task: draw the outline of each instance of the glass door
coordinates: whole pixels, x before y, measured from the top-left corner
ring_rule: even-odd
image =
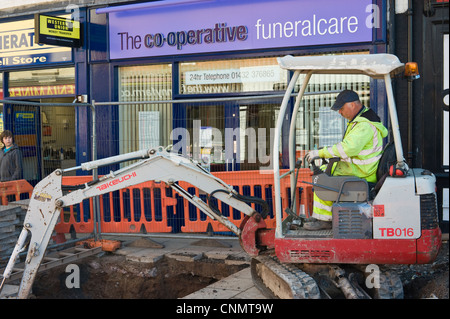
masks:
[[[186,124],[187,134],[184,134],[186,151],[187,155],[193,159],[201,163],[203,167],[210,171],[221,171],[225,170],[226,158],[225,154],[227,146],[225,142],[225,104],[194,103],[186,105]]]
[[[65,106],[57,106],[58,102],[59,103],[71,103],[74,98],[55,98],[51,99],[41,99],[40,102],[45,103],[50,103],[57,105],[54,106],[40,106],[41,132],[41,145],[43,164],[43,176],[46,176],[58,168],[64,169],[76,166],[75,154],[76,152],[75,119],[75,107]]]

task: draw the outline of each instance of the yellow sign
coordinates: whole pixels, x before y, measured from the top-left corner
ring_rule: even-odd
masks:
[[[79,21],[68,19],[70,18],[48,16],[46,15],[36,14],[35,19],[36,36],[35,39],[37,43],[43,43],[64,46],[77,47],[81,46],[81,24]]]
[[[41,15],[39,16],[40,28],[39,26],[40,34],[51,35],[75,39],[80,39],[80,22],[78,21],[71,20],[64,18]]]

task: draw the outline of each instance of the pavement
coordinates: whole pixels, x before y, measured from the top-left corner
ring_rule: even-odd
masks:
[[[181,298],[182,299],[267,299],[254,285],[251,277],[250,268],[246,268],[217,282],[198,291]]]
[[[176,237],[144,237],[138,236],[134,237],[126,236],[108,238],[107,236],[103,236],[103,239],[119,239],[123,242],[122,247],[115,252],[115,254],[124,255],[128,261],[151,263],[156,262],[164,257],[169,258],[173,258],[180,261],[191,262],[204,258],[215,259],[228,265],[245,264],[250,265],[251,258],[243,251],[238,240],[233,238],[231,239],[224,237],[220,238],[194,237],[190,238]],[[251,277],[250,266],[242,270],[212,284],[198,291],[181,298],[183,299],[267,299],[254,285]]]

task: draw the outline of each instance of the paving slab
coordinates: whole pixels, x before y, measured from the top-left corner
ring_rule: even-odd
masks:
[[[145,249],[138,251],[126,255],[126,260],[135,262],[150,263],[155,263],[164,258],[165,254],[163,254],[159,252],[150,252]]]
[[[255,286],[253,286],[248,289],[236,295],[234,295],[232,299],[269,299],[263,295]]]
[[[0,299],[10,298],[14,298],[18,294],[19,290],[19,285],[4,284],[3,288],[0,294]]]
[[[250,269],[246,268],[215,283],[186,296],[180,299],[267,299],[253,284],[251,277]]]
[[[166,254],[166,257],[169,258],[174,259],[181,262],[194,262],[203,258],[203,253],[201,252],[186,252],[185,250],[181,250],[183,251],[178,253],[177,252]]]

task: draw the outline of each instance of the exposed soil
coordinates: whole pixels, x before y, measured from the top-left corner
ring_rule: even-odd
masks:
[[[66,288],[66,280],[69,273],[65,271],[65,265],[38,275],[33,287],[33,298],[44,299],[54,298],[63,299],[67,298],[76,299],[173,299],[185,296],[249,266],[245,264],[239,265],[229,265],[219,261],[206,258],[192,262],[184,262],[165,257],[156,263],[144,263],[127,261],[124,256],[112,255],[105,255],[101,257],[91,257],[78,264],[80,271],[80,289]]]
[[[444,241],[436,261],[430,264],[422,265],[397,266],[396,272],[398,273],[402,280],[404,289],[405,299],[417,299],[428,298],[449,299],[449,246],[448,241]]]
[[[142,263],[127,261],[124,256],[108,254],[101,257],[89,257],[78,263],[80,270],[80,289],[68,289],[65,282],[68,276],[64,266],[52,270],[38,275],[33,288],[33,298],[39,298],[103,299],[107,298],[134,299],[171,299],[180,298],[207,286],[248,266],[247,264],[235,265],[230,265],[218,260],[205,258],[189,262],[185,262],[165,257],[156,263]],[[448,240],[443,244],[437,259],[434,263],[425,265],[401,265],[389,267],[399,275],[403,283],[405,299],[417,299],[428,298],[449,299],[449,251]]]

